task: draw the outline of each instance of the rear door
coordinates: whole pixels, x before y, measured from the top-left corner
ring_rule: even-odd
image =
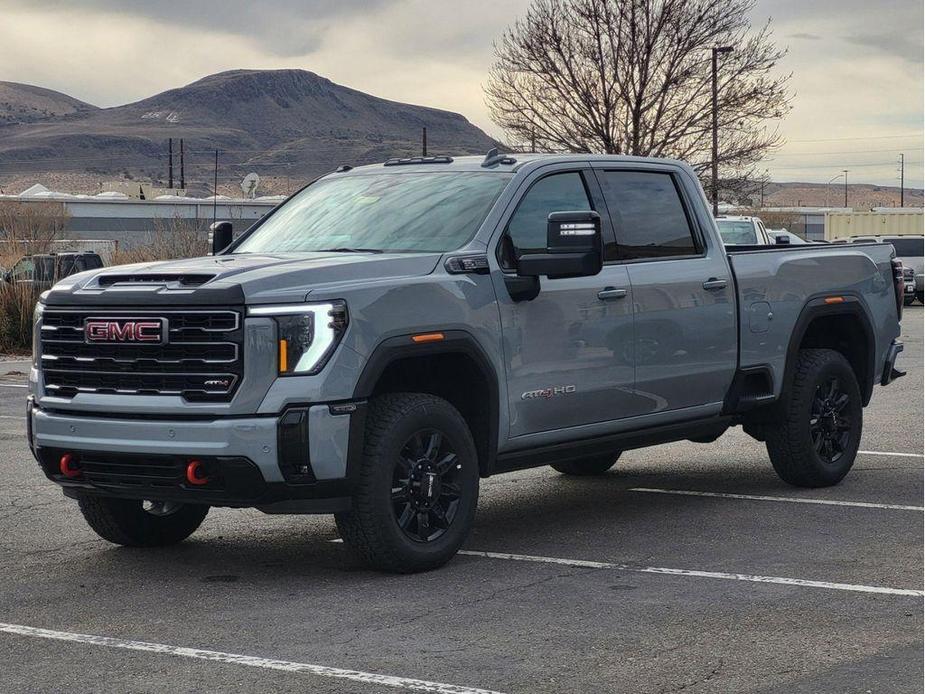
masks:
[[[737,338],[735,288],[725,254],[703,227],[710,220],[696,217],[694,202],[685,190],[679,172],[656,167],[626,168],[601,164],[595,168],[616,234],[615,259],[627,268],[633,293],[636,414],[647,414],[721,403],[732,381],[737,362]]]

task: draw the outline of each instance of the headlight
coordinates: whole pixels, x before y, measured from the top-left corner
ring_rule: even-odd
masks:
[[[32,332],[32,362],[33,366],[37,366],[38,362],[39,347],[40,343],[39,337],[40,331],[40,327],[39,322],[43,314],[44,308],[44,304],[40,301],[35,304],[33,313]]]
[[[327,303],[255,307],[248,310],[250,316],[270,316],[276,321],[278,328],[278,370],[281,375],[308,375],[319,373],[336,347],[346,329],[347,323],[346,304],[342,301],[332,301]]]

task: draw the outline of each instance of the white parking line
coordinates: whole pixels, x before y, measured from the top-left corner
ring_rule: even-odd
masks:
[[[430,692],[438,694],[500,694],[493,691],[415,679],[370,673],[324,666],[229,653],[108,637],[51,630],[15,624],[0,623],[0,631],[23,636],[81,643],[90,645],[167,655],[296,673],[306,673],[318,676],[415,691]]]
[[[16,388],[20,388],[23,389],[28,388],[28,385],[18,384],[14,384],[0,383],[0,387]]]
[[[626,491],[636,492],[721,498],[781,502],[841,506],[924,512],[925,507],[908,505],[884,504],[869,502],[831,500],[811,498],[785,497],[728,493],[688,490],[660,489],[655,488],[631,488]]]
[[[630,572],[743,581],[867,593],[921,597],[925,597],[925,591],[921,590],[817,581],[794,578],[743,574],[657,567],[643,567],[614,563],[525,555],[467,550],[460,550],[459,554],[484,558],[563,565],[581,568],[612,569]]]
[[[859,450],[858,454],[875,455],[883,456],[904,457],[920,458],[925,457],[925,455],[918,453],[885,452],[875,451]]]

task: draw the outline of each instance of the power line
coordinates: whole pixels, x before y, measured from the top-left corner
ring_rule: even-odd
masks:
[[[787,142],[833,142],[840,141],[863,140],[893,139],[902,138],[910,138],[914,137],[920,139],[924,136],[922,132],[915,132],[915,133],[875,136],[864,136],[837,138],[815,139],[788,139]]]

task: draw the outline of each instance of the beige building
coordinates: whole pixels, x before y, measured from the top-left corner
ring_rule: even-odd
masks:
[[[831,240],[856,236],[881,235],[922,235],[925,230],[925,213],[922,208],[890,208],[868,212],[838,211],[825,212],[825,240]]]

